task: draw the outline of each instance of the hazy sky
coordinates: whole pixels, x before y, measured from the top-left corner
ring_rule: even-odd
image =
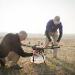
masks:
[[[45,31],[46,25],[49,20],[53,18],[55,17],[53,16],[59,15],[61,17],[62,25],[63,23],[64,33],[74,33],[75,35],[75,0],[0,0],[0,32],[17,32],[21,30],[25,30],[29,33],[44,33]]]

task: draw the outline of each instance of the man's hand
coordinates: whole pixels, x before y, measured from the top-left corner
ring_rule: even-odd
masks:
[[[54,44],[52,45],[59,46],[59,42],[54,42]]]
[[[56,42],[56,45],[59,45],[59,42]]]

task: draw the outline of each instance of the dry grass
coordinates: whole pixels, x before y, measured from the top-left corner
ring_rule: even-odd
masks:
[[[58,56],[59,60],[52,59],[52,50],[46,50],[46,55],[47,59],[46,60],[46,65],[45,63],[41,64],[38,65],[30,62],[30,58],[23,58],[21,57],[18,63],[22,66],[23,66],[23,69],[18,71],[19,70],[2,70],[5,72],[2,72],[0,69],[1,72],[0,73],[4,73],[6,74],[0,74],[1,75],[72,75],[74,74],[70,71],[66,69],[66,67],[73,68],[71,69],[75,70],[75,39],[63,39],[62,42],[63,42],[63,46],[61,46],[60,50],[58,52]],[[36,45],[40,44],[41,46],[41,42],[43,45],[45,43],[45,39],[39,38],[29,38],[25,41],[23,41],[24,45],[25,43],[28,44],[32,44],[30,45],[38,44]],[[33,50],[31,48],[23,47],[24,50],[28,52],[31,52]],[[64,65],[56,65],[60,63],[61,63]]]

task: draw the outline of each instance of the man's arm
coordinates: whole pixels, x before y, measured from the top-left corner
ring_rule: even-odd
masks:
[[[50,39],[49,33],[52,27],[51,24],[52,26],[52,20],[50,20],[47,24],[45,34],[49,41],[50,43],[51,41],[51,37]]]
[[[57,42],[60,42],[61,39],[63,34],[63,27],[61,23],[61,26],[59,28],[59,36]]]
[[[17,54],[23,57],[29,57],[33,55],[33,53],[29,53],[22,51],[24,50],[18,50],[20,51],[16,52]]]
[[[16,43],[16,46],[15,44],[13,51],[14,49],[14,53],[15,52],[19,55],[23,57],[28,57],[33,55],[33,53],[29,53],[25,52],[24,51],[21,47],[22,46],[18,43]]]
[[[45,34],[49,41],[50,43],[51,41],[51,39],[49,35],[49,32],[46,31]]]

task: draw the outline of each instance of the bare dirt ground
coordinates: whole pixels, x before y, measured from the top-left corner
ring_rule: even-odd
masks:
[[[47,50],[45,50],[46,58],[46,63],[39,64],[35,64],[30,62],[30,58],[23,58],[21,57],[18,63],[20,66],[23,66],[23,69],[19,70],[9,69],[3,69],[5,70],[1,69],[0,71],[0,75],[75,75],[75,39],[62,39],[61,43],[62,42],[63,42],[63,46],[61,46],[61,47],[58,51],[58,59],[53,59],[52,56],[52,50],[51,49]],[[45,42],[45,39],[43,38],[44,39],[40,38],[29,38],[25,41],[22,42],[25,44],[36,45],[34,44],[38,45],[41,44],[39,45],[43,44],[44,46]],[[23,49],[27,52],[32,52],[32,48],[24,47],[23,45]]]

